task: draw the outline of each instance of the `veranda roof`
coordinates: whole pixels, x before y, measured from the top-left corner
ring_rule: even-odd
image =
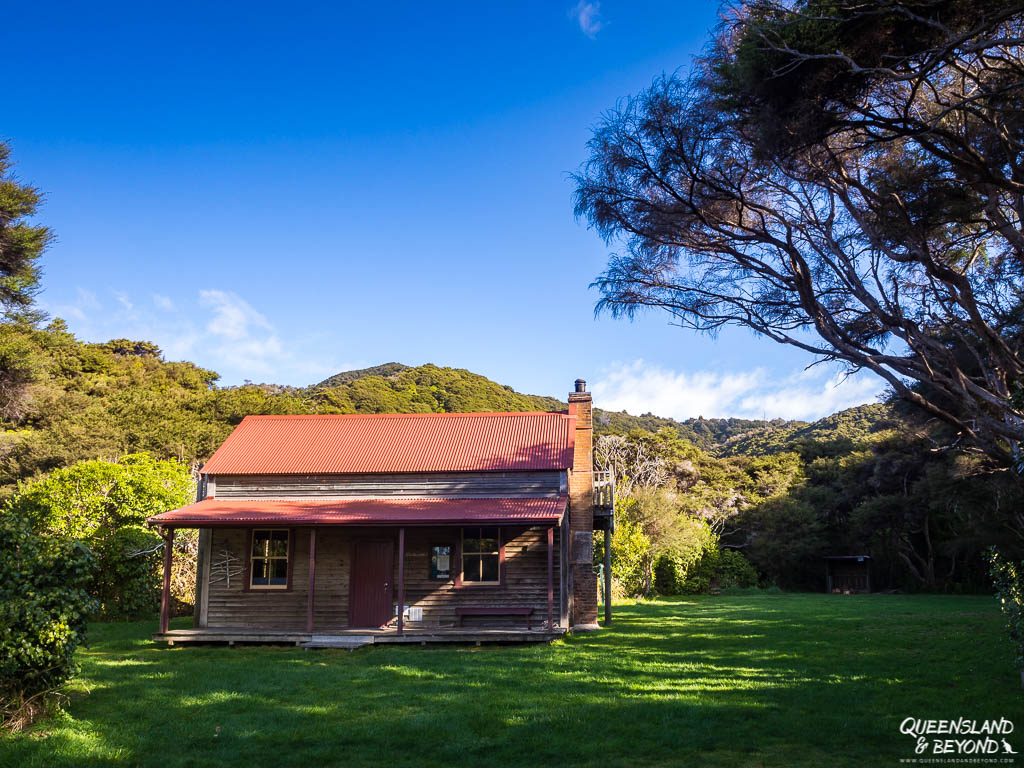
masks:
[[[465,498],[337,499],[323,500],[284,499],[270,500],[208,499],[147,519],[149,526],[194,527],[271,525],[292,526],[327,525],[512,525],[557,524],[567,505],[567,495],[557,497],[535,498]]]

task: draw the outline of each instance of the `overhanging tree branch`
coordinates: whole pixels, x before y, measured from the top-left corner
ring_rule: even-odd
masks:
[[[665,77],[606,117],[589,144],[590,159],[576,176],[576,208],[606,240],[624,248],[594,284],[602,294],[597,309],[625,316],[650,307],[668,311],[681,326],[712,333],[726,324],[744,325],[773,340],[884,378],[896,393],[957,428],[968,442],[1005,466],[1024,437],[1024,415],[1009,402],[1024,375],[1021,347],[1024,196],[1024,28],[1019,10],[996,2],[930,2],[886,4],[885,8],[852,2],[787,4],[754,0],[738,6],[732,20],[723,24],[707,56],[688,79]]]

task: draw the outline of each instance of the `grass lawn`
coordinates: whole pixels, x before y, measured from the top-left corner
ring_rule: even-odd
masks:
[[[543,646],[371,646],[355,652],[274,647],[163,647],[147,640],[155,622],[93,625],[89,647],[80,652],[82,674],[67,711],[29,733],[0,739],[0,766],[251,766],[414,765],[441,766],[528,765],[880,766],[913,757],[913,738],[897,732],[903,718],[1011,718],[1017,726],[1010,742],[1024,756],[1024,700],[993,597],[778,595],[685,598],[619,606],[612,629]]]

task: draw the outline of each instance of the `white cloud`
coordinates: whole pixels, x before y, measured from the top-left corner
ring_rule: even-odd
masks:
[[[100,309],[101,305],[95,294],[79,286],[76,289],[76,294],[78,299],[76,303],[81,310],[95,310]]]
[[[260,312],[236,293],[217,289],[202,290],[197,294],[175,300],[160,294],[152,294],[152,302],[136,302],[125,292],[116,291],[104,306],[92,293],[79,289],[75,299],[65,304],[42,304],[45,310],[68,321],[72,331],[84,340],[98,342],[122,337],[151,341],[160,346],[166,360],[187,360],[220,373],[224,384],[240,384],[244,379],[306,386],[343,370],[365,367],[365,363],[340,360],[323,352],[329,345],[324,339],[307,337],[284,344],[280,331]]]
[[[586,0],[581,0],[570,12],[570,17],[576,20],[581,31],[589,38],[594,39],[599,31],[603,28],[604,23],[600,18],[600,2],[586,2]]]
[[[81,287],[76,287],[76,299],[72,303],[60,304],[53,304],[48,302],[45,297],[39,302],[41,308],[53,317],[60,317],[66,320],[73,320],[81,324],[88,324],[91,314],[100,309],[101,306],[95,294]]]
[[[89,322],[88,316],[81,306],[77,304],[51,304],[41,300],[40,306],[43,310],[53,317],[59,317],[65,320],[73,320],[81,324]]]
[[[281,365],[288,361],[288,354],[267,318],[235,293],[219,290],[200,290],[199,305],[212,310],[212,316],[206,324],[206,330],[210,337],[209,343],[220,364],[232,369],[249,371],[249,378],[272,378],[279,374]]]
[[[616,411],[623,410],[636,414],[651,412],[663,416],[674,416],[678,414],[711,416],[724,414],[737,399],[756,388],[759,378],[759,371],[735,373],[719,373],[703,371],[690,373],[672,371],[637,360],[631,364],[621,365],[611,370],[593,385],[595,402],[603,409]]]
[[[205,337],[203,333],[197,331],[185,324],[181,324],[168,334],[154,327],[147,328],[142,325],[134,335],[151,339],[160,346],[163,351],[165,359],[173,361],[188,361],[198,362],[195,358],[202,348],[202,343]],[[209,361],[198,364],[213,367]]]
[[[827,369],[823,369],[820,374],[811,369],[790,377],[779,388],[760,391],[743,398],[739,404],[739,412],[751,418],[757,418],[759,414],[788,419],[813,420],[849,407],[875,401],[886,385],[883,380],[868,373],[852,376],[838,371],[829,377]]]
[[[271,381],[280,376],[280,369],[287,357],[284,352],[284,347],[275,335],[241,339],[231,339],[220,345],[213,347],[212,351],[222,367],[249,372],[247,378],[263,381]]]
[[[200,290],[200,305],[213,309],[213,316],[207,325],[207,329],[211,334],[229,339],[242,340],[249,337],[253,329],[269,329],[270,325],[264,316],[236,294],[220,290]]]
[[[155,306],[160,309],[166,311],[174,311],[175,305],[173,301],[169,297],[159,294],[154,293],[152,298]]]
[[[874,401],[884,388],[883,381],[867,374],[847,377],[819,366],[779,378],[762,368],[743,371],[709,371],[679,372],[640,360],[613,366],[592,386],[595,402],[601,408],[614,411],[625,410],[633,414],[651,413],[681,419],[702,416],[709,418],[716,417],[777,418],[813,420],[842,409]]]

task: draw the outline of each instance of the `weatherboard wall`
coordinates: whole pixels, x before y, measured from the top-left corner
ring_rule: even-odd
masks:
[[[430,578],[430,547],[449,544],[458,552],[460,528],[437,528],[406,528],[404,573],[406,605],[423,608],[423,622],[405,622],[409,629],[454,627],[457,623],[456,608],[491,607],[532,607],[531,625],[540,628],[547,619],[547,541],[545,528],[501,528],[504,547],[504,572],[501,586],[457,586],[454,579],[440,580]],[[261,628],[305,631],[307,610],[310,528],[293,528],[290,540],[289,587],[285,590],[247,589],[248,573],[244,563],[249,547],[249,529],[210,529],[210,567],[203,614],[208,628]],[[397,534],[394,528],[343,528],[317,527],[316,574],[314,601],[314,631],[326,631],[349,628],[350,572],[354,541],[359,538],[392,540],[394,548],[393,602],[397,604],[398,558]],[[554,621],[564,626],[561,536],[556,526],[553,553]],[[521,617],[466,616],[464,626],[521,627],[526,624]],[[242,568],[227,583],[224,572],[225,552],[238,559],[236,568]]]
[[[566,473],[557,471],[517,471],[513,472],[479,472],[364,474],[254,475],[216,475],[215,480],[215,494],[218,499],[298,498],[340,498],[409,497],[492,498],[501,497],[524,498],[554,497],[566,492]]]

